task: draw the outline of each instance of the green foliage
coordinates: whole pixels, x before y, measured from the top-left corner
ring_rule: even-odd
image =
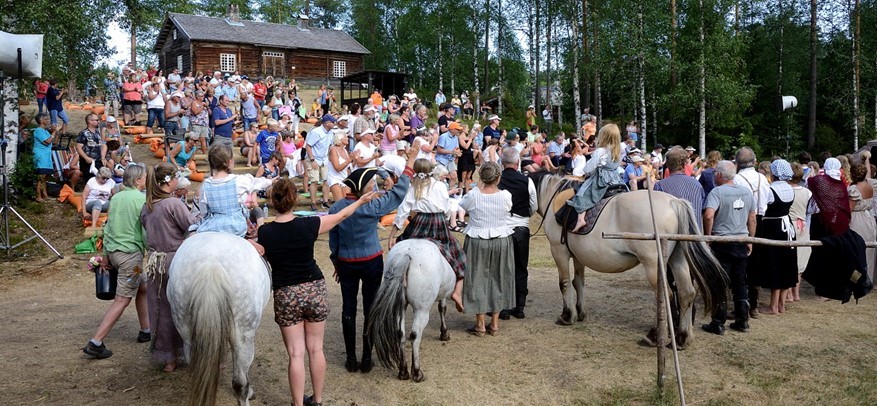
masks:
[[[15,199],[19,200],[28,199],[32,199],[35,195],[35,186],[37,182],[37,177],[34,170],[35,166],[32,151],[32,137],[24,148],[27,148],[19,156],[14,170],[9,175],[10,196]]]

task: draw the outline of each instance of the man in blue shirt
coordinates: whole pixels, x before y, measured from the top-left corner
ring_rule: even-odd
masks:
[[[329,159],[328,161],[329,148],[332,144],[334,136],[332,130],[335,126],[336,119],[332,116],[327,114],[322,117],[321,126],[315,126],[308,134],[306,138],[305,147],[310,167],[308,169],[309,190],[311,203],[311,210],[317,211],[317,185],[322,184],[323,196],[330,196],[327,180]],[[327,208],[331,206],[326,201],[322,201],[323,206]]]
[[[560,134],[558,134],[553,142],[548,143],[548,156],[554,166],[559,168],[561,164],[561,159],[564,152],[564,136],[561,132]]]
[[[270,119],[266,121],[268,128],[259,132],[255,141],[259,146],[259,151],[262,165],[267,164],[271,157],[278,148],[280,143],[280,137],[278,133],[279,124],[276,120]]]
[[[665,192],[681,199],[689,201],[693,209],[693,213],[700,228],[702,221],[702,210],[704,199],[704,191],[700,183],[691,176],[686,176],[684,168],[688,160],[688,152],[680,147],[675,147],[667,153],[665,166],[669,171],[669,176],[660,181],[655,184],[654,190]]]
[[[491,115],[488,119],[489,125],[483,129],[483,133],[484,141],[483,139],[484,149],[488,145],[491,140],[496,140],[501,141],[501,132],[498,128],[501,120],[497,115]]]
[[[219,104],[213,109],[214,129],[214,138],[213,142],[221,142],[231,147],[233,143],[232,140],[233,125],[238,116],[238,115],[229,108],[229,102],[227,96],[219,96]]]
[[[452,122],[448,124],[448,131],[440,135],[439,139],[436,146],[436,163],[445,167],[448,171],[450,178],[450,189],[456,188],[457,177],[456,170],[456,157],[460,156],[461,152],[459,148],[459,135],[462,130],[462,126],[456,122]]]

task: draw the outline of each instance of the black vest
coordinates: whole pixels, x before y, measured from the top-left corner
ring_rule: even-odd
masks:
[[[512,197],[512,206],[511,213],[522,217],[530,217],[532,214],[530,210],[528,184],[529,186],[529,178],[516,170],[509,168],[505,168],[502,173],[499,184],[499,189],[509,191]]]

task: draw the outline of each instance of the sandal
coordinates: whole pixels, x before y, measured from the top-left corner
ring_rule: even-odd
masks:
[[[459,233],[463,233],[464,231],[465,230],[458,225],[456,225],[452,227],[449,227],[450,231]]]
[[[492,336],[496,336],[499,330],[498,328],[493,328],[495,327],[491,324],[488,324],[486,328],[486,333]]]
[[[486,330],[477,330],[474,325],[473,326],[467,329],[466,328],[466,332],[473,335],[478,337],[482,337],[486,332]]]
[[[464,228],[468,226],[468,223],[465,221],[457,221],[457,226],[460,227]]]

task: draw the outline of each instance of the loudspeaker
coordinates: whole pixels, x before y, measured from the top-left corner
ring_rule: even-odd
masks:
[[[43,35],[18,35],[0,31],[0,69],[6,76],[13,77],[18,77],[20,73],[22,78],[36,78],[41,77],[42,73],[43,45]],[[21,49],[21,72],[19,72],[19,66],[18,49]]]
[[[783,111],[797,107],[798,102],[796,97],[792,96],[782,96],[777,99],[777,107],[779,111]]]

